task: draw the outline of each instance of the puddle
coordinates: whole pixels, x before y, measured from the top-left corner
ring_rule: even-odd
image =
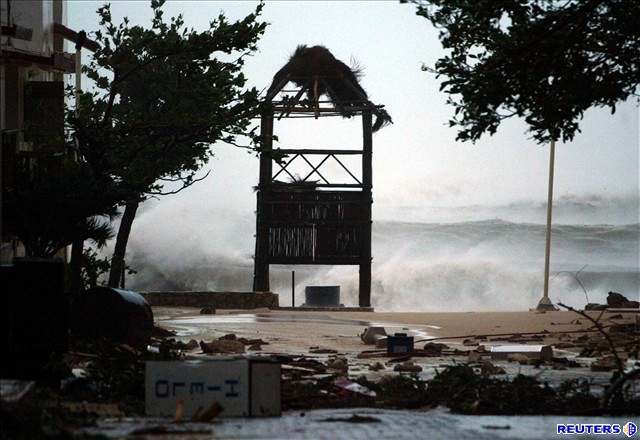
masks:
[[[275,315],[267,314],[232,314],[227,315],[206,315],[182,318],[170,319],[162,322],[170,324],[183,325],[229,324],[264,323],[292,323],[296,322],[309,323],[316,323],[338,325],[343,325],[366,326],[372,325],[368,321],[333,318],[329,316],[315,315],[306,317],[294,314],[279,314]]]
[[[275,324],[286,323],[337,325],[358,327],[362,330],[369,326],[384,326],[388,334],[401,333],[406,333],[419,339],[425,339],[433,336],[422,329],[427,328],[439,329],[441,327],[429,325],[422,325],[418,328],[405,325],[393,324],[381,322],[374,322],[362,320],[337,318],[325,315],[315,315],[303,316],[299,314],[229,314],[225,315],[204,315],[170,318],[162,321],[164,325],[168,325],[176,331],[178,336],[187,336],[199,333],[202,327],[251,324]]]

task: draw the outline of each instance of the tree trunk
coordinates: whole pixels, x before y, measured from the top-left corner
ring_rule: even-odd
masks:
[[[84,239],[76,239],[72,244],[70,267],[70,289],[72,294],[77,294],[81,291],[82,287],[81,275],[82,267],[83,251]]]
[[[129,236],[139,203],[138,200],[134,202],[129,202],[125,205],[125,209],[118,230],[114,252],[112,259],[108,283],[108,286],[117,288],[120,284],[121,278],[125,264],[124,260]]]

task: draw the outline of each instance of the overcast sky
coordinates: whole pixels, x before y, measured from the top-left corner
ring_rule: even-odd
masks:
[[[393,1],[385,2],[309,2],[279,1],[265,4],[263,19],[270,23],[255,55],[247,62],[246,71],[250,84],[262,89],[269,86],[272,76],[285,63],[297,44],[324,44],[338,58],[348,63],[352,56],[366,69],[362,83],[374,103],[385,104],[395,123],[374,135],[374,218],[395,218],[398,206],[445,206],[496,205],[522,201],[545,201],[547,188],[548,147],[534,144],[529,138],[524,122],[508,120],[493,137],[488,137],[475,144],[455,142],[456,131],[446,125],[453,109],[445,104],[446,94],[439,92],[439,83],[432,74],[421,71],[421,64],[433,65],[443,52],[436,32],[427,20],[416,16],[414,7]],[[636,102],[628,102],[619,106],[614,116],[608,110],[596,109],[586,114],[581,124],[583,132],[571,143],[557,146],[555,195],[560,198],[595,196],[607,198],[629,197],[637,200],[639,165],[639,114]],[[239,212],[251,213],[255,208],[255,197],[251,187],[256,183],[258,160],[244,151],[226,146],[218,146],[211,164],[214,171],[208,179],[174,198],[173,202],[196,213],[209,203],[228,206]],[[321,119],[276,122],[275,130],[284,147],[358,147],[361,141],[359,121]],[[169,1],[165,6],[166,16],[183,13],[186,24],[203,30],[221,10],[231,19],[243,18],[256,6],[254,2]],[[74,29],[91,31],[97,28],[96,10],[103,2],[68,0],[68,25]],[[134,23],[148,24],[151,16],[148,1],[112,1],[112,11],[116,22],[126,15]],[[403,211],[402,220],[413,220]]]

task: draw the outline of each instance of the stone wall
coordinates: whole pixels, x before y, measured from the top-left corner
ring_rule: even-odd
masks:
[[[279,304],[278,295],[270,292],[214,292],[204,291],[155,291],[153,292],[140,292],[145,298],[151,306],[182,307],[213,307],[219,309],[244,309],[267,308],[277,308]]]

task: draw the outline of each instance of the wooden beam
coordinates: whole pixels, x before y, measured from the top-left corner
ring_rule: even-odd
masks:
[[[76,32],[60,23],[54,23],[53,28],[54,34],[60,35],[63,38],[74,43],[78,43],[80,38],[81,47],[85,48],[93,52],[94,52],[100,49],[100,45],[96,41],[86,38],[86,34],[81,34],[81,32]]]
[[[359,257],[355,256],[351,258],[347,257],[342,257],[338,258],[334,257],[317,258],[305,257],[269,257],[269,264],[299,265],[351,265],[355,266],[359,265]]]
[[[371,212],[372,196],[372,111],[365,111],[362,115],[363,137],[362,173],[363,185],[363,208],[365,212],[365,220],[369,222],[362,227],[361,254],[361,258],[359,272],[359,303],[360,307],[370,307],[371,303],[371,240],[372,236],[371,232],[372,220]]]
[[[273,112],[269,111],[265,111],[262,116],[260,129],[261,141],[259,188],[257,194],[256,227],[256,242],[254,260],[254,270],[253,291],[270,291],[268,251],[268,227],[264,221],[265,214],[262,210],[263,206],[262,202],[265,191],[268,191],[272,180],[272,165],[273,121]]]
[[[335,155],[359,155],[363,154],[363,150],[349,150],[327,149],[274,149],[274,153],[287,154],[299,154],[320,155],[324,155],[328,154]]]

